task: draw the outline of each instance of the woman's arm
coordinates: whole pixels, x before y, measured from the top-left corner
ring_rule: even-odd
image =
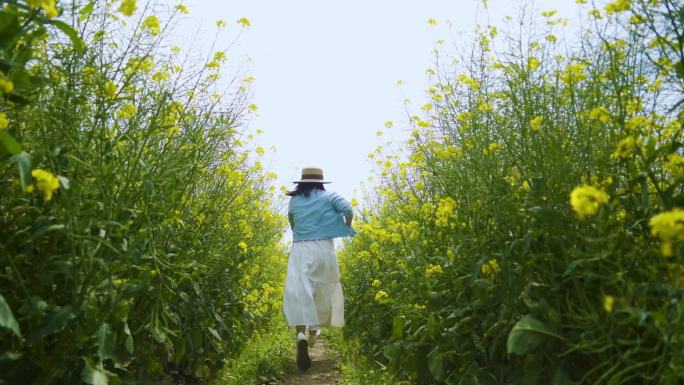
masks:
[[[342,197],[335,193],[331,193],[331,202],[337,211],[344,215],[346,224],[351,227],[353,216],[353,210],[350,203]]]

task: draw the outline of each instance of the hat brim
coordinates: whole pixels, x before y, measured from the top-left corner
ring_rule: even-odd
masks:
[[[333,182],[328,181],[324,181],[317,179],[304,179],[297,181],[293,181],[293,183],[315,183],[328,184]]]

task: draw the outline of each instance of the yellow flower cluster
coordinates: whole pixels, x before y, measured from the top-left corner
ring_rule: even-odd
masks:
[[[159,19],[155,16],[148,16],[143,22],[142,24],[143,28],[149,32],[150,34],[154,36],[159,35],[160,31],[160,23]]]
[[[539,132],[541,129],[544,120],[542,116],[537,116],[532,119],[531,119],[529,123],[530,129],[534,132]]]
[[[426,269],[426,273],[429,275],[435,275],[442,274],[443,272],[443,270],[441,266],[437,264],[428,264],[427,268]]]
[[[624,159],[629,158],[636,149],[641,146],[642,138],[635,138],[631,136],[621,140],[621,141],[617,143],[615,151],[612,153],[611,157],[619,159]]]
[[[103,95],[108,99],[112,99],[116,96],[118,92],[118,88],[115,82],[111,80],[109,80],[104,84],[103,89]]]
[[[372,283],[372,287],[373,287],[377,288],[381,286],[381,281],[377,279],[374,279]]]
[[[604,124],[606,124],[610,122],[611,118],[610,112],[604,107],[603,106],[599,106],[594,108],[588,112],[588,116],[591,120],[598,121]]]
[[[595,215],[601,204],[607,203],[609,199],[608,194],[601,190],[589,185],[584,185],[575,188],[570,195],[570,203],[573,209],[581,219],[582,218]]]
[[[53,18],[57,16],[58,12],[56,6],[56,0],[28,0],[28,7],[35,9],[40,8],[44,11],[47,18]]]
[[[374,298],[375,301],[380,302],[381,302],[389,298],[389,294],[383,290],[379,290],[376,294]]]
[[[488,261],[481,266],[481,272],[484,277],[492,281],[494,280],[496,276],[501,270],[501,269],[496,258],[495,258]]]
[[[458,81],[464,84],[470,88],[470,89],[475,90],[475,91],[479,89],[480,85],[475,79],[465,74],[460,74],[458,77]]]
[[[649,220],[649,225],[651,228],[651,234],[660,238],[662,242],[662,254],[665,256],[672,256],[672,243],[675,241],[679,241],[684,240],[684,210],[680,209],[675,209],[673,210],[661,213],[654,216]]]
[[[663,168],[675,177],[679,179],[684,179],[684,157],[678,154],[674,153],[668,156]]]
[[[8,94],[12,93],[14,89],[14,85],[12,81],[8,79],[0,72],[0,89],[3,93]]]
[[[39,169],[33,169],[32,172],[32,176],[35,180],[36,187],[39,191],[43,193],[43,197],[45,201],[51,201],[53,194],[59,187],[59,179],[54,175],[50,172],[45,170]],[[27,190],[32,192],[32,187]]]
[[[446,227],[450,225],[451,220],[455,217],[456,203],[452,198],[448,197],[440,199],[435,215],[435,224],[440,227]],[[454,223],[451,223],[452,227],[456,227]]]
[[[586,65],[579,63],[575,63],[567,66],[564,71],[560,76],[560,80],[564,83],[568,85],[577,83],[585,79],[587,75],[584,71]]]
[[[531,55],[528,59],[528,66],[529,70],[534,70],[541,66],[541,62],[536,57],[532,56]]]
[[[622,12],[627,11],[631,9],[631,0],[616,0],[607,4],[605,7],[605,11],[609,14]]]
[[[128,62],[125,72],[128,76],[134,74],[140,70],[145,73],[149,73],[154,67],[154,61],[149,57],[132,57]]]
[[[486,155],[492,155],[492,156],[499,150],[503,148],[503,145],[500,143],[490,143],[487,148],[483,149],[483,154]]]
[[[603,308],[606,313],[610,313],[613,311],[614,303],[614,297],[610,295],[604,295],[603,300]]]
[[[180,13],[185,14],[189,14],[189,11],[186,6],[182,4],[179,4],[175,6],[174,9],[178,10]]]
[[[136,0],[123,0],[117,10],[126,16],[131,16],[137,9],[137,7]]]
[[[136,112],[136,108],[134,104],[130,103],[125,103],[120,107],[118,113],[117,111],[117,116],[122,119],[128,120],[133,118],[134,117]]]
[[[9,120],[6,113],[2,112],[0,112],[0,129],[6,129],[9,125]]]

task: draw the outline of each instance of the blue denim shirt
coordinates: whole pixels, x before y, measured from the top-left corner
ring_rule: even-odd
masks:
[[[302,195],[292,196],[289,203],[288,216],[290,224],[292,229],[294,241],[328,239],[338,237],[352,236],[355,235],[355,231],[345,224],[344,216],[353,216],[351,204],[339,195],[329,191],[315,190],[310,193],[309,198]]]

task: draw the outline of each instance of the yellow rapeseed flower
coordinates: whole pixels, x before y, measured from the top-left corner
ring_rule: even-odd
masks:
[[[630,157],[634,151],[636,149],[640,146],[642,142],[642,138],[635,138],[630,136],[621,140],[616,146],[615,150],[612,154],[611,157],[619,159],[625,159]]]
[[[8,94],[12,93],[14,89],[14,85],[12,81],[6,78],[2,75],[0,73],[0,89],[3,93]]]
[[[440,199],[435,215],[435,223],[437,226],[444,227],[448,226],[451,220],[451,219],[455,217],[456,206],[456,202],[450,197]]]
[[[122,119],[126,119],[127,120],[133,118],[135,115],[136,109],[135,105],[134,105],[130,103],[125,103],[127,104],[122,105],[119,110],[117,114],[118,117]]]
[[[601,123],[606,124],[610,122],[611,118],[610,112],[604,107],[600,106],[596,107],[589,111],[588,115],[590,119],[601,122]]]
[[[678,154],[674,153],[668,156],[663,168],[675,177],[679,179],[684,179],[684,157]]]
[[[43,197],[45,201],[51,201],[53,194],[59,187],[59,179],[50,172],[45,170],[39,169],[33,169],[32,172],[32,176],[35,180],[36,187],[39,191],[43,193]]]
[[[385,299],[389,298],[389,297],[388,293],[383,290],[381,290],[377,292],[374,298],[375,301],[380,302],[384,301]]]
[[[461,74],[457,77],[458,81],[464,84],[473,90],[477,90],[481,87],[480,86],[479,82],[473,78],[465,74]]]
[[[631,0],[616,0],[612,2],[607,4],[604,8],[607,14],[617,13],[627,11],[631,9]]]
[[[608,194],[601,190],[589,185],[585,185],[574,188],[570,195],[570,204],[579,217],[582,218],[595,215],[601,204],[608,202],[609,198]]]
[[[544,119],[540,116],[537,116],[532,119],[531,119],[529,123],[530,129],[534,132],[539,132],[543,123]]]
[[[118,91],[118,88],[115,82],[111,80],[109,80],[104,84],[103,89],[103,94],[106,98],[111,99],[113,99],[116,95]]]
[[[28,7],[35,9],[40,8],[44,11],[47,18],[53,18],[57,16],[58,12],[56,6],[56,0],[28,0]]]
[[[603,308],[606,313],[610,313],[613,311],[614,303],[614,297],[610,295],[604,295],[603,300]]]
[[[493,155],[499,150],[503,148],[503,145],[499,143],[490,143],[486,149],[483,149],[483,154],[486,155]]]
[[[167,71],[161,70],[156,72],[151,77],[153,81],[158,82],[162,82],[169,79],[170,78],[170,74]]]
[[[155,16],[151,15],[153,16],[148,16],[143,22],[142,24],[143,28],[147,30],[150,34],[155,36],[159,34],[160,32],[160,23],[159,19]]]
[[[496,276],[501,270],[501,269],[496,258],[494,258],[485,263],[481,266],[481,272],[485,277],[486,278],[493,281]]]
[[[137,9],[137,7],[136,0],[123,0],[117,10],[121,13],[126,16],[131,16]]]
[[[435,275],[443,273],[443,270],[441,266],[439,265],[437,265],[429,264],[426,269],[426,273],[429,275]]]
[[[374,279],[372,283],[372,287],[373,287],[377,288],[381,286],[381,281],[377,279]]]
[[[662,252],[664,256],[672,256],[672,242],[684,240],[684,210],[680,209],[675,209],[673,210],[661,213],[654,216],[649,220],[649,225],[651,228],[651,234],[660,238],[662,242]]]
[[[237,20],[237,23],[241,25],[243,27],[250,27],[251,25],[251,24],[250,20],[245,17],[241,17],[241,18]]]
[[[182,4],[179,4],[174,7],[174,8],[180,12],[180,13],[185,14],[189,14],[189,11],[186,6]]]
[[[538,68],[541,64],[541,63],[536,57],[532,56],[528,58],[528,67],[530,70],[534,70]]]
[[[242,241],[240,241],[237,246],[239,247],[242,252],[246,252],[248,250],[248,246],[246,242]]]
[[[9,125],[9,120],[6,113],[2,112],[0,112],[0,129],[6,129]]]
[[[586,78],[587,76],[584,70],[586,66],[580,63],[574,63],[567,66],[562,74],[561,73],[560,80],[564,83],[569,85],[577,83]]]

